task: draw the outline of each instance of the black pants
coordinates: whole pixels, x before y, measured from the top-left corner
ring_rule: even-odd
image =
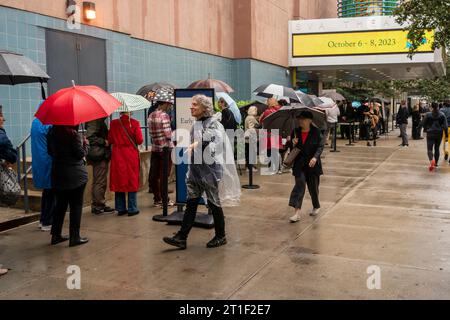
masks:
[[[439,135],[441,136],[428,136],[427,139],[427,147],[429,160],[432,161],[433,159],[437,162],[435,163],[438,164],[440,156],[440,147],[443,139],[443,135]],[[434,155],[433,152],[433,148],[434,150]]]
[[[412,132],[412,136],[414,140],[416,140],[420,139],[421,134],[420,129],[420,121],[413,121]]]
[[[296,209],[301,209],[306,190],[306,186],[307,186],[311,197],[314,209],[320,209],[321,207],[319,199],[320,176],[315,174],[307,173],[302,172],[300,176],[295,177],[295,185],[291,194],[290,201],[289,205]]]
[[[86,185],[83,185],[78,188],[71,190],[64,190],[56,189],[56,205],[53,222],[51,234],[55,236],[61,235],[66,212],[70,205],[70,233],[79,231],[81,223],[81,219],[83,206],[83,202],[84,192]]]
[[[55,191],[52,189],[44,189],[42,194],[41,205],[41,214],[40,221],[43,226],[50,226],[54,223],[53,222],[54,213],[56,205],[56,198]]]
[[[188,199],[180,234],[182,238],[187,239],[195,221],[196,216],[199,203],[202,198],[198,198],[194,199]],[[224,214],[222,208],[216,206],[209,201],[208,202],[209,209],[212,213],[214,219],[215,231],[217,237],[221,238],[225,237],[225,223]]]

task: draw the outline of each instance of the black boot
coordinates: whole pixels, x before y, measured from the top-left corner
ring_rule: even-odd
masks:
[[[64,242],[68,241],[69,239],[68,237],[59,235],[58,236],[52,235],[51,244],[52,246],[57,245]]]
[[[174,246],[180,249],[185,250],[187,247],[187,241],[185,237],[184,237],[180,235],[182,234],[178,233],[173,237],[164,237],[163,240],[166,243],[172,246]]]
[[[69,247],[74,247],[78,246],[83,245],[89,242],[89,239],[85,238],[81,238],[80,235],[79,229],[71,229],[70,232],[70,238]]]

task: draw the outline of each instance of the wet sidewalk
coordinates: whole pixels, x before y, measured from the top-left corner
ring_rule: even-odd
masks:
[[[82,233],[92,241],[86,246],[70,249],[65,245],[50,247],[49,236],[39,231],[36,223],[0,234],[0,263],[12,270],[0,279],[0,299],[380,299],[450,299],[450,185],[450,165],[445,164],[435,173],[428,173],[425,141],[412,141],[409,149],[400,149],[396,131],[390,136],[380,138],[377,148],[368,148],[363,141],[352,147],[343,146],[346,142],[340,141],[340,153],[326,153],[321,189],[322,213],[317,219],[305,215],[311,207],[309,195],[305,201],[304,218],[300,224],[290,224],[288,220],[292,213],[288,205],[288,198],[293,185],[293,177],[289,174],[265,177],[257,176],[255,183],[261,185],[261,190],[243,190],[242,206],[225,210],[229,244],[221,249],[208,250],[205,246],[213,231],[194,229],[188,243],[188,251],[173,250],[162,242],[161,237],[175,233],[179,228],[151,221],[152,215],[159,214],[160,210],[150,208],[151,200],[148,194],[140,194],[141,215],[136,217],[94,216],[87,211],[84,215]],[[81,290],[68,290],[66,269],[72,264],[81,268]],[[380,271],[381,290],[369,290],[367,285],[368,269],[371,265]],[[244,176],[241,181],[246,184],[248,179]]]

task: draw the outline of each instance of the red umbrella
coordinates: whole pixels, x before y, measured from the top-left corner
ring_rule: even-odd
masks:
[[[200,80],[192,83],[192,84],[188,86],[188,89],[215,89],[216,92],[221,92],[230,93],[234,92],[233,88],[226,83],[222,81],[209,78],[205,80]]]
[[[63,89],[48,98],[40,107],[35,116],[45,125],[62,125],[73,126],[110,116],[116,110],[121,106],[120,102],[112,96],[100,88],[95,86],[75,86]]]

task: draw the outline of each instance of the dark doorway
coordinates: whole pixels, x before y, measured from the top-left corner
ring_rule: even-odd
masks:
[[[51,78],[48,83],[48,91],[49,95],[53,94],[60,89],[71,86],[71,81],[74,80],[77,85],[95,85],[107,91],[106,68],[106,45],[105,40],[76,34],[52,30],[46,30],[46,44],[47,66],[47,72]]]

